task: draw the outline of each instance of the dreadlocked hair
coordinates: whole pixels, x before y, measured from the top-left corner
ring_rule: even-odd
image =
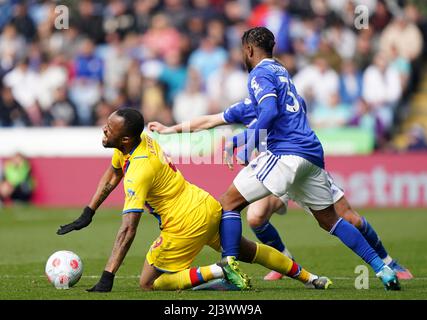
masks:
[[[242,37],[242,44],[251,44],[255,46],[264,50],[268,55],[272,56],[275,43],[275,38],[272,32],[268,29],[264,27],[255,27],[250,29],[245,32]]]

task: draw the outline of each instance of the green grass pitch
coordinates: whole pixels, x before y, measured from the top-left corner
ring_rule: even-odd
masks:
[[[209,299],[268,300],[344,299],[427,299],[427,256],[426,252],[427,236],[427,211],[420,209],[391,209],[361,210],[378,232],[390,254],[411,270],[416,279],[402,282],[403,291],[397,292],[386,292],[370,268],[369,290],[357,290],[354,285],[356,276],[355,267],[364,263],[348,249],[336,238],[321,230],[314,219],[300,210],[290,210],[286,217],[275,215],[272,220],[298,262],[313,273],[329,276],[334,281],[330,290],[322,291],[305,289],[298,281],[287,279],[271,282],[261,280],[268,270],[260,266],[241,263],[242,267],[253,279],[253,290],[245,292],[183,291],[169,292],[142,292],[138,286],[138,279],[147,249],[158,234],[157,220],[150,216],[142,217],[136,239],[116,277],[113,292],[105,294],[88,293],[84,290],[94,285],[99,278],[111,250],[116,233],[121,221],[120,209],[100,209],[91,225],[85,229],[62,236],[57,236],[55,232],[60,224],[65,224],[75,219],[80,213],[80,209],[50,209],[21,206],[0,209],[0,300],[17,299],[141,299],[172,300]],[[44,268],[48,257],[56,250],[73,250],[82,258],[84,265],[83,277],[76,286],[68,290],[57,290],[49,284],[44,274]],[[196,259],[195,264],[206,265],[216,261],[220,256],[210,248],[205,248]],[[243,234],[255,240],[245,221]]]

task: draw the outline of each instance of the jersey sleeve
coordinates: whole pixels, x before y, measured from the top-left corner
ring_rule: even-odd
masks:
[[[272,75],[262,71],[262,69],[252,77],[250,81],[250,88],[256,101],[258,105],[267,97],[277,97],[277,91],[274,79],[273,79]]]
[[[114,149],[114,152],[111,161],[111,165],[116,169],[121,169],[121,160],[120,162],[122,155],[121,157],[121,153],[118,149]]]
[[[223,113],[223,117],[226,123],[242,123],[242,112],[245,105],[243,101],[234,104],[227,108]]]
[[[246,99],[235,104],[229,107],[224,111],[223,116],[225,122],[230,123],[238,123],[243,125],[248,126],[255,120],[256,120],[256,116],[255,111],[250,99],[246,98]]]
[[[126,175],[124,180],[125,202],[122,214],[130,213],[131,212],[142,213],[144,210],[146,198],[149,191],[152,187],[154,178],[154,171],[150,165],[145,161],[138,161],[138,159],[134,159],[130,165],[131,169]]]

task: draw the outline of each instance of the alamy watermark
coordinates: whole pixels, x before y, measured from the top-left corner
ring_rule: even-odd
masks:
[[[369,27],[369,8],[365,5],[357,5],[355,8],[354,12],[355,16],[354,21],[354,26],[357,30],[368,29]]]
[[[356,289],[360,290],[363,289],[369,289],[369,270],[367,266],[363,265],[359,265],[355,267],[354,273],[359,274],[355,279],[354,285]]]
[[[60,5],[56,6],[54,11],[55,13],[54,27],[58,30],[62,30],[69,29],[69,8],[65,5]]]
[[[258,154],[255,150],[255,140],[250,138],[255,135],[255,129],[246,129],[246,134],[240,129],[233,129],[229,127],[223,128],[216,128],[212,130],[203,130],[191,133],[189,130],[184,130],[179,134],[175,133],[165,134],[154,133],[150,135],[161,145],[163,150],[168,154],[169,158],[173,163],[178,164],[229,164],[231,160],[235,164],[245,164],[244,159],[249,160]],[[259,152],[265,151],[267,135],[267,130],[260,129],[258,139]],[[247,152],[245,158],[245,149]]]

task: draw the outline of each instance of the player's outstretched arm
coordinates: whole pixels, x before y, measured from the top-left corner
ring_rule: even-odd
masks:
[[[93,292],[108,292],[112,290],[115,274],[119,268],[123,261],[136,235],[137,229],[141,215],[140,213],[128,213],[123,215],[122,220],[122,224],[117,234],[111,255],[99,281],[96,285],[86,291]]]
[[[57,235],[62,235],[74,230],[79,230],[87,226],[91,223],[93,216],[98,208],[119,183],[123,176],[122,169],[116,169],[110,166],[106,171],[102,177],[98,185],[97,189],[88,206],[84,208],[83,212],[78,219],[68,224],[60,226],[60,227],[57,231]]]
[[[166,126],[158,122],[149,122],[147,127],[150,131],[157,132],[163,134],[177,133],[186,132],[194,132],[212,128],[221,125],[226,124],[223,117],[223,113],[217,113],[219,114],[207,115],[198,117],[190,121],[185,122],[172,126]]]

